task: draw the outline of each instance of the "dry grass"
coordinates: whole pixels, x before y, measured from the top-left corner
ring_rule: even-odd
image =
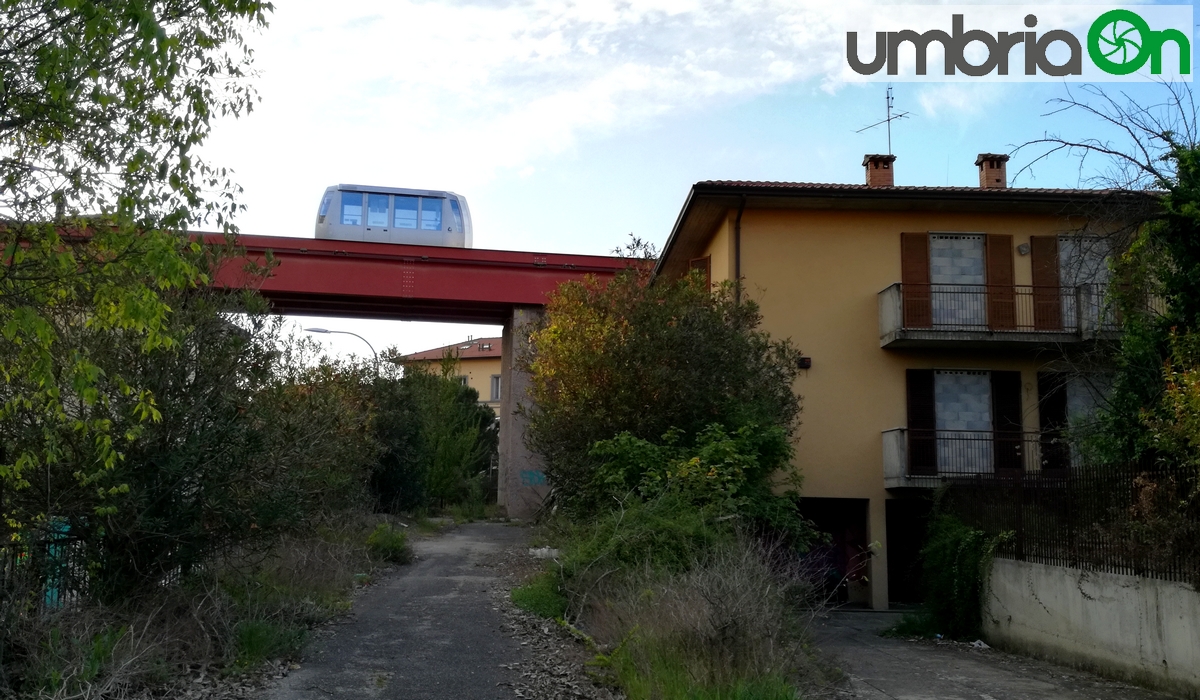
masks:
[[[119,699],[149,688],[164,687],[175,678],[192,673],[241,673],[270,658],[286,657],[297,652],[307,629],[349,607],[348,592],[376,566],[367,553],[366,537],[379,519],[365,518],[305,537],[282,537],[268,553],[233,553],[177,583],[148,590],[145,595],[114,606],[83,604],[47,614],[36,605],[10,606],[0,648],[0,698],[8,694],[57,700]]]
[[[642,694],[635,687],[644,682],[647,696],[660,696],[653,686],[655,678],[669,683],[682,676],[695,687],[711,689],[732,688],[744,684],[822,675],[806,646],[810,622],[823,606],[817,570],[784,549],[762,545],[744,536],[732,543],[719,546],[700,558],[685,572],[667,575],[647,566],[608,584],[601,583],[585,613],[584,621],[597,640],[616,651],[611,655],[615,673],[634,698]]]

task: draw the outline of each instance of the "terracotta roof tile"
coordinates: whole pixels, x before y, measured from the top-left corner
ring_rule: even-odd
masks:
[[[930,192],[966,192],[1000,196],[1006,193],[1063,194],[1103,194],[1123,191],[1107,189],[1027,188],[1008,188],[986,189],[975,186],[911,186],[871,187],[865,184],[762,181],[720,180],[699,181],[696,186],[715,186],[735,188],[742,188],[811,190],[815,189],[830,190],[861,191]]]
[[[498,337],[491,338],[477,338],[423,351],[418,352],[403,356],[404,360],[422,361],[429,360],[437,361],[442,359],[448,349],[453,349],[460,360],[487,358],[501,358],[502,338]]]

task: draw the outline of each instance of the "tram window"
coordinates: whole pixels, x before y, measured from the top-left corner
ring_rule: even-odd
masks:
[[[388,212],[388,202],[389,196],[385,194],[369,194],[367,197],[367,226],[387,226]]]
[[[421,230],[440,230],[441,226],[442,210],[442,200],[439,198],[427,198],[423,197],[421,204]]]
[[[419,198],[414,196],[395,196],[394,228],[413,229],[417,229],[418,205]]]
[[[326,194],[323,199],[320,206],[319,211],[319,216],[323,218],[327,215],[330,204],[331,204],[332,196],[331,194]]]
[[[363,194],[358,192],[343,192],[341,199],[341,224],[356,226],[362,225],[363,204]]]
[[[449,201],[453,220],[454,230],[460,232],[464,231],[462,214],[458,200],[451,198]]]

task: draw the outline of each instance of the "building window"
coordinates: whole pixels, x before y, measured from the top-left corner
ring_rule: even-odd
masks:
[[[984,235],[932,234],[930,238],[930,282],[932,286],[932,304],[933,326],[938,327],[987,327],[986,299],[982,293],[986,281]]]
[[[456,378],[460,385],[465,387],[468,386],[468,377],[460,375],[456,377]]]
[[[500,401],[501,391],[501,375],[491,375],[490,382],[490,401]]]
[[[1022,432],[1021,373],[1012,371],[950,370],[908,370],[908,447],[909,473],[915,475],[960,474],[979,474],[1033,468],[1033,461],[1026,465],[1027,458],[1033,459]]]

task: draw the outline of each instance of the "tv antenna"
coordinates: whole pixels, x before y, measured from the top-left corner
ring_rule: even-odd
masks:
[[[888,155],[892,155],[891,132],[891,122],[909,117],[911,112],[901,112],[893,115],[894,104],[893,89],[889,84],[886,91],[886,118],[883,120],[857,130],[855,133],[861,133],[865,131],[881,125],[886,125],[888,150]]]

